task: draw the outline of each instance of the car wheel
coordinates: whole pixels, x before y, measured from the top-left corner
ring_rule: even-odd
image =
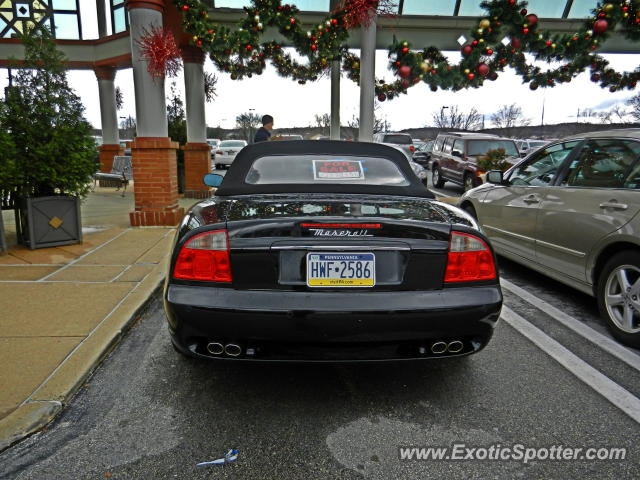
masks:
[[[612,257],[605,265],[598,279],[597,298],[600,312],[611,332],[620,342],[636,348],[640,347],[640,251],[627,250],[619,253]]]
[[[468,173],[464,175],[464,191],[466,192],[474,188],[475,187],[474,176]]]
[[[438,166],[437,164],[432,166],[432,183],[434,187],[439,188],[443,187],[445,183],[445,181],[442,177],[441,172],[439,165]]]

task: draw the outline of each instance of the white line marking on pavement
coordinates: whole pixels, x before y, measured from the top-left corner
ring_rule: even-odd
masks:
[[[640,423],[640,399],[610,379],[570,351],[558,342],[547,335],[541,330],[507,307],[503,306],[501,315],[502,319],[568,370],[582,381],[604,397],[638,423]]]
[[[72,261],[63,267],[58,269],[51,273],[38,280],[39,283],[46,280],[50,277],[64,270],[73,265],[82,259],[93,253],[98,250],[112,242],[130,230],[132,228],[128,228],[122,232],[111,239],[107,241],[77,258]]]
[[[548,303],[536,297],[527,291],[507,280],[502,277],[500,285],[534,306],[544,311],[566,327],[572,330],[602,349],[640,372],[640,356],[634,353],[617,342],[586,325],[582,322],[565,313]]]

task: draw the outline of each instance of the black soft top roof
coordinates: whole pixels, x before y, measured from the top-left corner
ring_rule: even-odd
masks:
[[[436,198],[414,174],[404,153],[396,148],[376,143],[336,141],[301,140],[288,142],[272,141],[250,145],[241,150],[236,156],[215,195],[220,196],[270,193],[345,193],[391,195]],[[255,159],[266,156],[297,155],[315,155],[342,155],[385,158],[393,162],[401,171],[410,184],[405,186],[366,185],[329,183],[323,184],[249,184],[244,181]]]

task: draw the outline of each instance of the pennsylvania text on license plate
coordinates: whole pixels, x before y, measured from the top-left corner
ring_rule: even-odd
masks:
[[[307,253],[307,285],[319,287],[370,287],[375,285],[375,257],[373,253]]]

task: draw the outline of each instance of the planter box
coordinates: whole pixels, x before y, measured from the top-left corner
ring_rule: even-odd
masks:
[[[16,225],[19,242],[32,249],[82,243],[82,233],[80,207],[80,199],[76,197],[58,196],[46,197],[25,198],[21,201],[19,207],[19,220]]]

